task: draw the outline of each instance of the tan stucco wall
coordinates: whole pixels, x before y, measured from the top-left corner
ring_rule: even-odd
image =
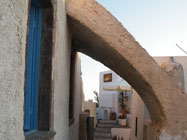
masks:
[[[143,128],[144,112],[144,105],[143,101],[140,97],[135,90],[133,90],[131,102],[131,120],[130,124],[131,130],[131,140],[143,140]],[[136,117],[138,118],[137,137],[135,136],[136,122]]]
[[[12,1],[8,0],[1,0],[0,3],[0,140],[24,140],[23,126],[24,108],[23,109],[24,99],[24,87],[25,59],[26,37],[27,25],[28,5],[28,1],[22,0],[16,0]]]
[[[154,57],[155,60],[161,67],[163,69],[173,78],[173,82],[174,80],[178,86],[179,85],[180,88],[187,93],[187,81],[186,83],[187,79],[187,57],[185,56],[173,56],[171,57],[167,56],[164,56],[160,57]]]
[[[75,84],[74,89],[74,118],[75,118],[74,122],[70,127],[69,136],[69,140],[78,140],[79,138],[79,116],[82,111],[83,111],[82,109],[82,105],[84,101],[83,99],[82,101],[83,95],[84,97],[83,92],[82,86],[81,69],[81,64],[80,57],[79,53],[77,53],[75,67],[75,77],[74,86]]]
[[[97,121],[96,114],[96,103],[92,101],[85,101],[84,104],[85,109],[84,107],[85,110],[88,109],[90,110],[90,116],[93,117],[94,117],[94,129],[96,126]]]
[[[184,78],[185,92],[187,95],[187,56],[172,56],[174,61],[175,62],[180,63],[182,65],[184,73]],[[154,58],[159,65],[161,65],[161,64],[169,61],[170,57],[164,56],[162,57],[154,57]]]
[[[54,125],[54,130],[56,131],[55,140],[62,140],[69,139],[69,116],[68,118],[69,112],[68,106],[69,104],[69,82],[70,76],[69,78],[70,72],[70,54],[71,50],[70,45],[71,47],[70,41],[72,40],[68,40],[68,36],[70,37],[67,26],[66,22],[66,18],[64,1],[56,1],[58,2],[54,4],[55,14],[55,35],[54,42],[55,42],[53,50],[54,52],[52,60],[52,69],[53,67],[52,74],[53,85],[54,107],[53,117]]]
[[[187,127],[187,118],[186,120],[187,112],[187,97],[166,72],[158,66],[158,65],[154,60],[141,46],[128,31],[124,28],[122,24],[115,19],[105,8],[100,5],[94,0],[67,0],[67,10],[68,18],[73,36],[77,41],[78,50],[99,61],[110,68],[127,81],[131,84],[141,97],[147,106],[151,116],[152,122],[150,136],[153,140],[166,138],[174,138],[177,136],[181,137],[181,140],[185,140]]]
[[[184,74],[184,78],[185,82],[184,80],[185,90],[186,95],[187,93],[187,56],[174,56],[174,61],[175,61],[181,64],[183,68]]]
[[[53,116],[54,130],[56,131],[55,140],[64,140],[69,138],[69,118],[68,120],[69,111],[68,107],[69,103],[69,78],[70,72],[69,74],[70,68],[70,54],[71,50],[70,45],[71,47],[70,41],[72,40],[68,40],[68,36],[70,36],[67,28],[65,10],[65,6],[63,1],[56,1],[58,2],[54,4],[55,14],[55,32],[54,30],[55,35],[54,40],[55,44],[54,45],[53,52],[54,52],[52,60],[52,74],[53,86],[54,106]]]

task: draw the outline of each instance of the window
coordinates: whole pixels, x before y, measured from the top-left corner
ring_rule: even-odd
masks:
[[[138,118],[136,117],[135,130],[135,135],[137,138],[138,130]]]
[[[104,82],[111,82],[112,80],[112,73],[108,73],[110,74],[104,74]]]
[[[25,114],[24,129],[25,131],[29,131],[37,129],[37,121],[38,101],[38,84],[39,78],[38,74],[39,70],[40,47],[41,33],[42,10],[41,8],[37,7],[35,3],[32,0],[31,4],[29,22],[29,35],[27,51],[27,57],[26,76],[26,80],[25,99]]]
[[[24,128],[25,133],[29,131],[36,130],[49,131],[50,124],[50,120],[51,86],[52,61],[52,45],[53,41],[52,37],[53,27],[53,9],[51,4],[49,0],[46,0],[45,3],[42,3],[42,7],[41,9],[39,0],[31,0],[31,5],[29,19],[29,31],[27,51],[26,79],[25,86],[25,105]]]
[[[70,71],[70,84],[69,99],[69,125],[71,125],[74,121],[74,86],[75,70],[75,66],[76,52],[72,46],[71,54]]]

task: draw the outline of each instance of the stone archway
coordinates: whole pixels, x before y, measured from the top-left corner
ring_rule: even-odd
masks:
[[[153,59],[140,45],[126,29],[103,7],[93,0],[67,0],[66,4],[68,19],[72,33],[74,44],[78,51],[82,52],[95,59],[99,61],[114,71],[130,83],[135,89],[141,97],[148,108],[152,121],[150,139],[170,139],[174,138],[178,136],[180,140],[184,140],[187,135],[184,130],[187,130],[187,97],[180,89],[171,79],[166,72],[161,69]]]

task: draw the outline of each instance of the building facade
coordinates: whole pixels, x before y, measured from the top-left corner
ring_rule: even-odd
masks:
[[[23,140],[28,138],[29,134],[35,134],[28,139],[33,139],[45,137],[51,137],[48,139],[63,140],[74,140],[78,139],[79,112],[83,109],[81,103],[82,97],[81,74],[78,56],[73,52],[78,50],[101,62],[116,72],[134,86],[149,107],[150,114],[156,125],[152,125],[152,130],[149,137],[156,139],[164,140],[177,137],[182,140],[186,139],[186,132],[187,128],[186,121],[187,112],[185,109],[187,106],[187,98],[165,72],[160,69],[160,68],[149,55],[123,26],[103,7],[93,0],[28,0],[30,1],[20,0],[11,1],[5,0],[0,0],[0,98],[0,139],[7,140]],[[174,112],[169,108],[175,108],[175,115],[170,115]],[[33,48],[29,45],[38,47]],[[30,75],[35,78],[29,78]],[[158,126],[162,126],[161,130]],[[35,96],[38,95],[38,100]],[[149,100],[153,101],[150,104]]]
[[[97,109],[98,119],[105,120],[110,120],[110,116],[111,112],[115,112],[116,114],[116,118],[117,120],[120,114],[121,116],[122,110],[122,109],[120,105],[120,101],[119,100],[121,91],[122,92],[124,92],[126,108],[128,110],[127,119],[126,117],[127,122],[127,126],[130,127],[130,131],[129,129],[124,130],[125,134],[121,134],[125,139],[125,135],[129,135],[130,136],[132,140],[143,140],[143,130],[144,110],[144,104],[141,98],[140,97],[132,87],[122,78],[114,72],[110,70],[108,71],[100,72],[99,91],[99,108]]]
[[[46,0],[42,1],[34,0],[24,1],[26,0],[6,1],[1,0],[0,3],[0,47],[0,87],[1,92],[0,103],[0,140],[8,140],[41,139],[45,139],[66,140],[78,140],[79,132],[79,115],[82,110],[82,98],[83,94],[82,87],[82,82],[80,64],[80,57],[72,48],[72,42],[70,30],[67,26],[65,4],[65,0]]]

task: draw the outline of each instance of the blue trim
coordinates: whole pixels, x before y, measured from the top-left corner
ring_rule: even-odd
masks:
[[[25,114],[24,129],[25,131],[36,130],[37,128],[37,124],[38,104],[38,92],[39,72],[40,52],[41,31],[42,15],[42,9],[34,5],[31,5],[30,13],[29,34],[29,38],[27,54],[27,58],[26,77],[26,81],[25,100]]]
[[[35,38],[36,42],[34,43],[36,43],[35,52],[35,56],[34,63],[35,69],[33,69],[35,77],[36,77],[33,81],[34,93],[35,93],[33,97],[33,119],[34,123],[33,124],[33,128],[36,129],[37,127],[37,122],[38,106],[38,91],[39,75],[39,70],[40,54],[40,49],[41,33],[41,28],[42,16],[42,12],[41,8],[36,8],[36,23],[37,21],[36,26],[37,24],[36,28],[37,34],[36,32]]]
[[[32,59],[33,55],[33,46],[32,48],[34,41],[33,43],[34,37],[33,39],[34,31],[34,15],[33,13],[35,12],[34,9],[31,8],[30,14],[29,33],[29,40],[27,52],[27,59],[26,76],[26,83],[25,100],[25,114],[24,129],[26,130],[30,130],[31,118],[31,113],[32,115],[31,109],[32,105],[31,104],[32,88],[32,69],[33,63]]]

